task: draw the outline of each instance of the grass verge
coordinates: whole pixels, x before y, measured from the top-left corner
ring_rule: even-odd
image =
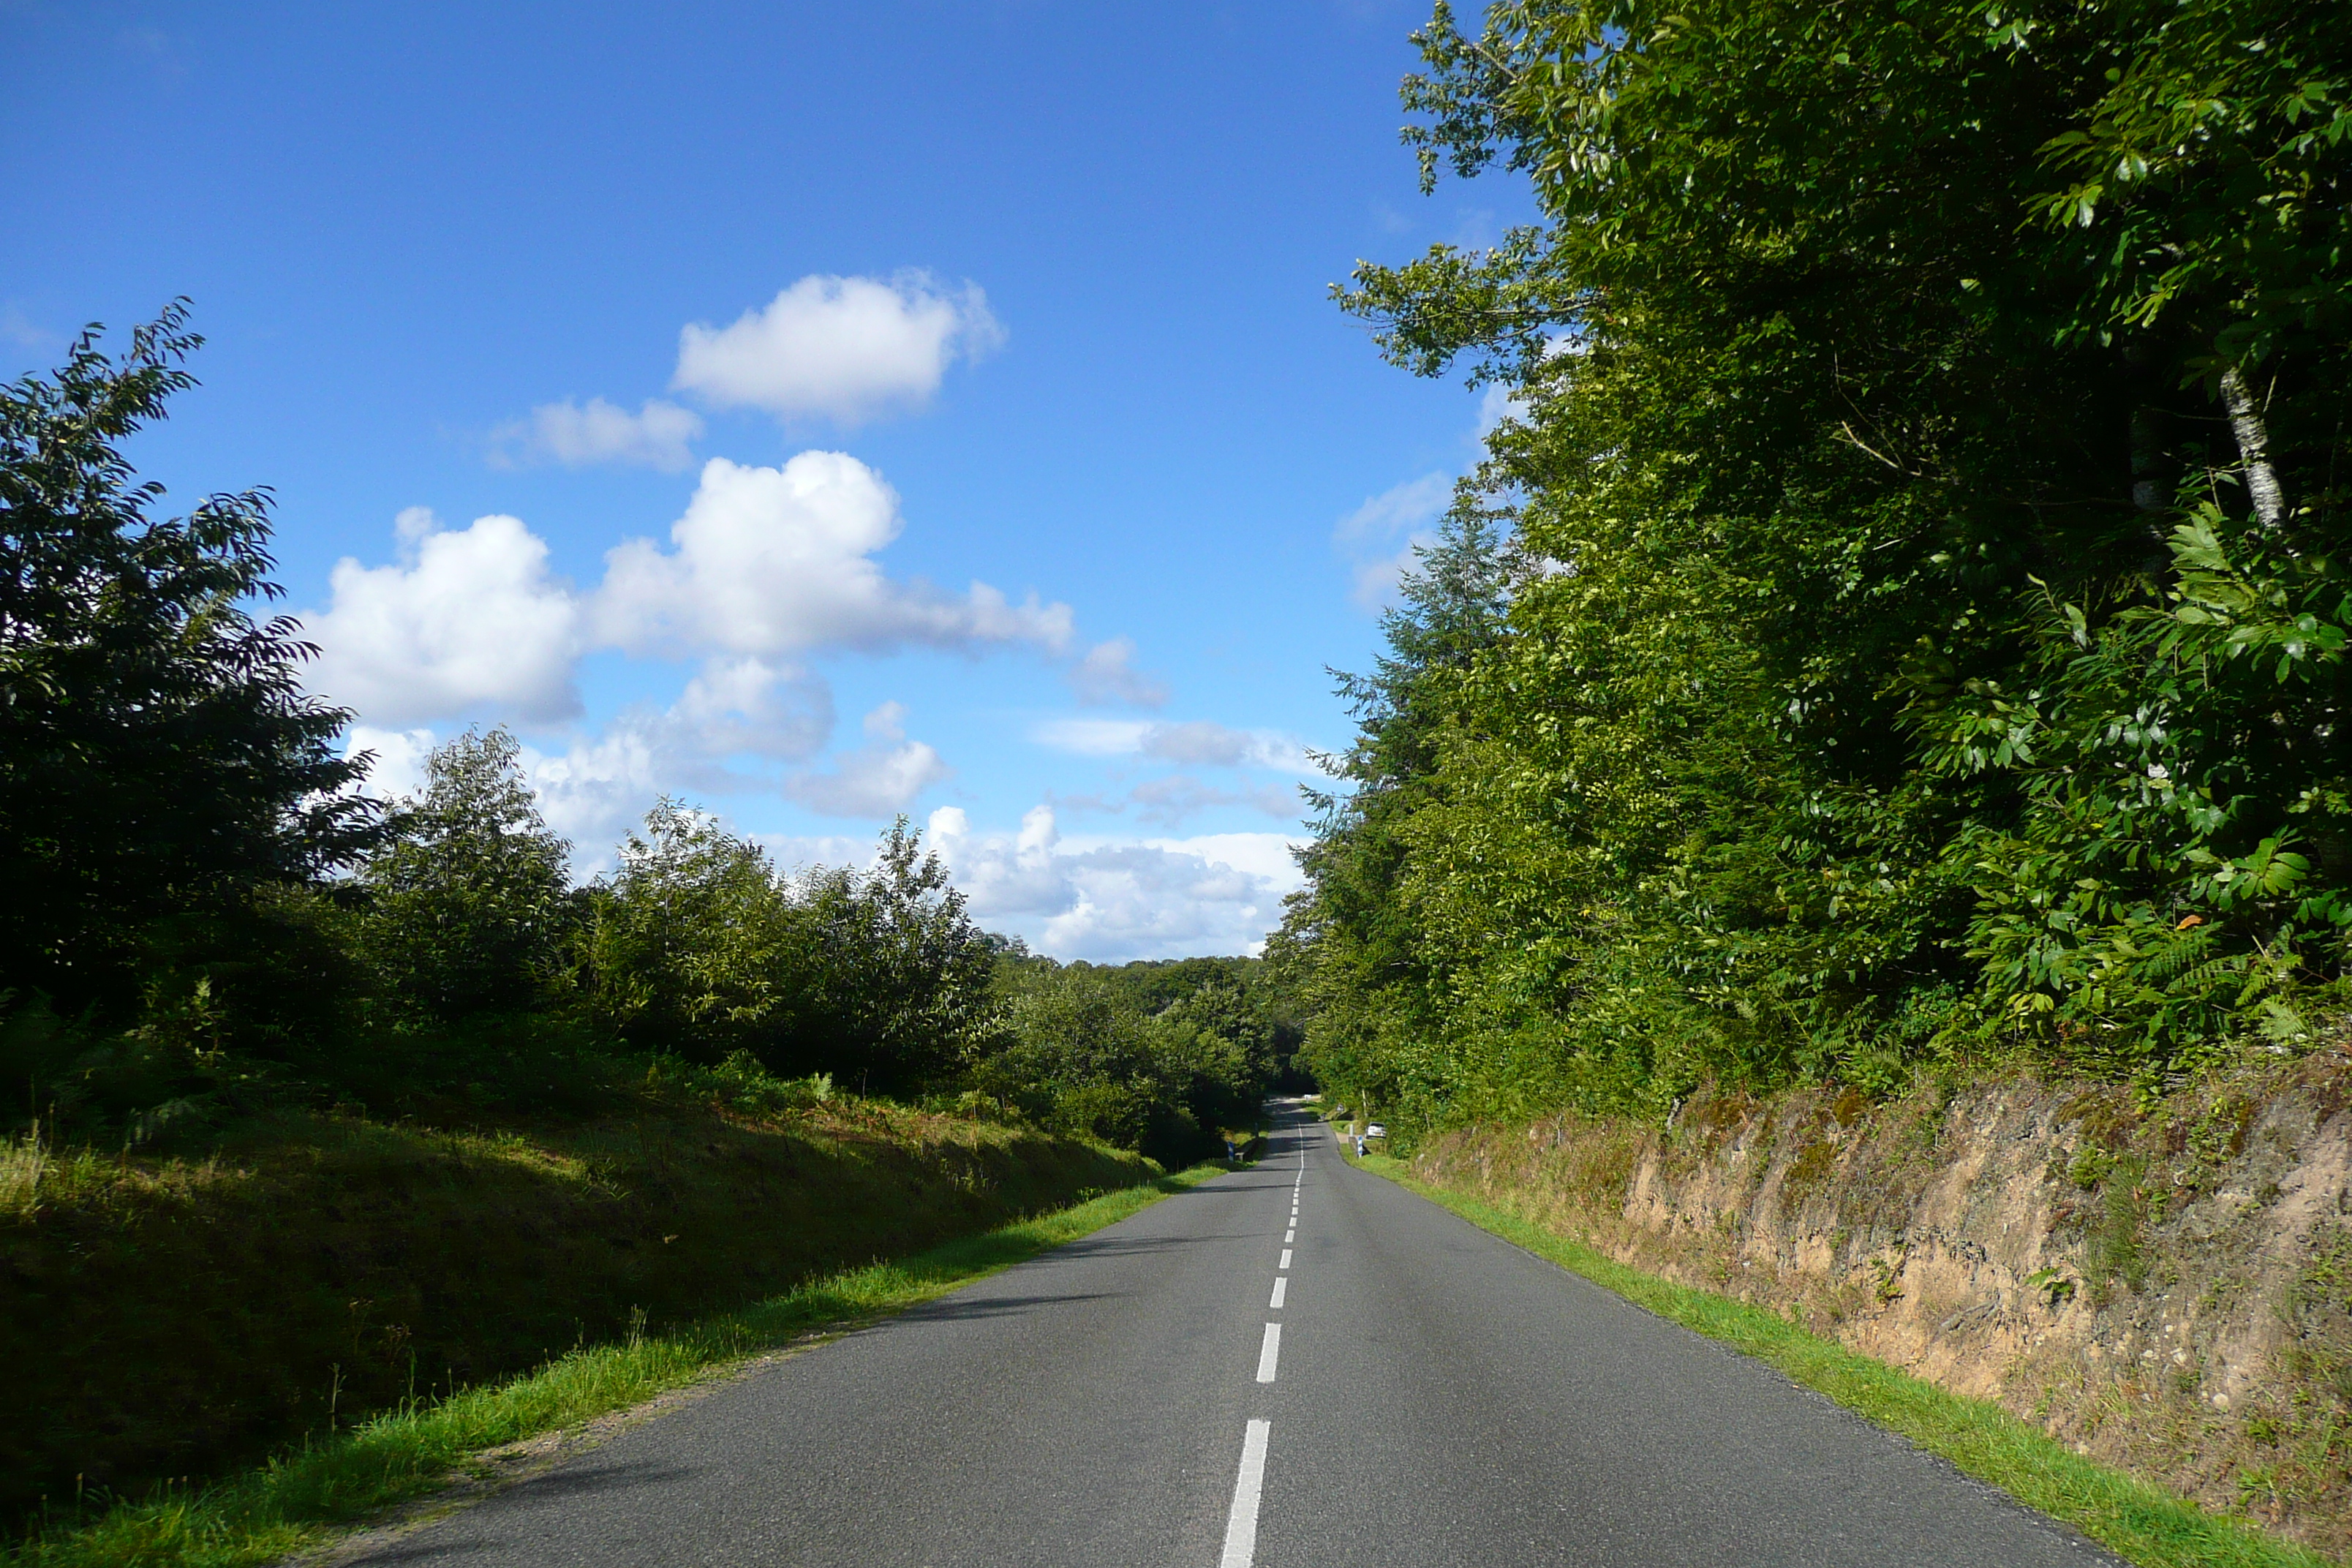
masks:
[[[1476,1226],[1608,1289],[1652,1312],[1735,1348],[1949,1461],[1965,1473],[2095,1540],[2142,1568],[2323,1568],[2332,1561],[2240,1521],[2212,1514],[2159,1488],[2079,1455],[1997,1405],[1958,1395],[1812,1334],[1771,1311],[1643,1272],[1473,1197],[1417,1180],[1402,1160],[1375,1154],[1355,1163],[1455,1213]]]
[[[442,1488],[481,1451],[581,1424],[722,1373],[734,1363],[816,1332],[851,1329],[921,1303],[1089,1234],[1228,1169],[1208,1164],[892,1260],[831,1275],[736,1313],[668,1334],[634,1334],[624,1342],[580,1348],[528,1374],[379,1416],[343,1434],[303,1447],[241,1477],[198,1489],[166,1489],[149,1500],[120,1503],[79,1522],[53,1527],[5,1553],[9,1568],[229,1568],[269,1563],[319,1546],[374,1513]]]

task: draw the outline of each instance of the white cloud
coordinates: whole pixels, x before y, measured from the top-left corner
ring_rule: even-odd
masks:
[[[779,789],[772,773],[738,771],[730,764],[737,757],[790,763],[806,762],[823,750],[835,725],[831,692],[823,680],[805,671],[754,659],[716,658],[707,661],[670,708],[630,707],[595,731],[573,735],[560,752],[524,744],[520,759],[551,826],[574,842],[585,865],[593,866],[662,793],[736,794]],[[367,749],[378,753],[364,792],[387,796],[414,791],[424,783],[425,759],[437,741],[430,728],[393,731],[360,724],[347,733],[346,753]]]
[[[754,840],[770,854],[775,865],[787,872],[803,872],[820,868],[868,866],[874,861],[878,845],[877,837],[839,835],[753,835]]]
[[[1480,402],[1475,430],[1472,437],[1473,443],[1481,443],[1506,420],[1525,421],[1530,407],[1515,387],[1497,383],[1489,384],[1485,390]]]
[[[516,462],[551,461],[570,468],[604,463],[638,464],[667,472],[680,472],[692,464],[691,443],[704,433],[699,416],[673,403],[656,399],[646,401],[635,415],[597,396],[583,405],[570,400],[536,406],[527,419],[503,425],[492,432],[490,456],[494,466],[510,466]]]
[[[590,875],[605,867],[623,831],[638,820],[662,790],[660,762],[646,728],[630,716],[598,735],[577,740],[566,753],[550,754],[525,743],[518,759],[549,827],[572,842],[575,874]],[[394,731],[357,724],[345,735],[345,755],[372,751],[375,758],[359,792],[384,799],[418,795],[426,784],[428,755],[444,738],[426,727]]]
[[[659,715],[635,712],[624,715],[599,733],[576,738],[563,752],[553,755],[525,746],[522,760],[549,825],[573,843],[576,865],[585,869],[604,867],[624,832],[637,822],[661,794],[675,790],[678,783]]]
[[[1052,749],[1077,755],[1102,757],[1133,756],[1192,765],[1265,768],[1305,776],[1318,773],[1297,739],[1270,731],[1239,731],[1206,721],[1167,722],[1060,717],[1037,722],[1031,728],[1031,739]]]
[[[888,701],[865,716],[866,745],[837,759],[832,769],[796,775],[785,783],[785,794],[811,809],[829,816],[887,817],[910,806],[925,789],[948,778],[952,772],[929,744],[907,739],[903,728],[904,708]]]
[[[1335,525],[1334,539],[1343,543],[1360,542],[1381,543],[1406,531],[1423,527],[1443,513],[1452,499],[1454,479],[1444,472],[1433,472],[1398,485],[1369,498]]]
[[[1031,739],[1054,750],[1082,756],[1108,757],[1139,753],[1143,737],[1155,727],[1150,721],[1077,718],[1058,718],[1040,721],[1031,727]]]
[[[1071,671],[1071,683],[1081,703],[1102,706],[1117,701],[1147,708],[1162,707],[1170,694],[1164,683],[1131,665],[1136,650],[1131,639],[1121,637],[1094,646]]]
[[[1204,720],[1155,725],[1141,737],[1139,748],[1142,754],[1157,759],[1189,764],[1236,767],[1258,761],[1265,746],[1258,737]]]
[[[950,289],[922,271],[903,271],[887,281],[865,277],[807,276],[782,290],[764,308],[750,310],[723,329],[698,323],[682,328],[674,387],[696,393],[716,407],[751,406],[785,418],[824,416],[845,425],[925,405],[935,393],[950,361],[977,358],[1003,342],[1004,333],[976,284]]]
[[[1334,542],[1350,560],[1350,596],[1361,608],[1375,609],[1393,599],[1400,576],[1412,564],[1413,552],[1435,538],[1430,527],[1451,502],[1454,479],[1443,472],[1425,475],[1370,498],[1334,526]]]
[[[1017,832],[1007,834],[973,834],[964,810],[950,806],[933,811],[929,819],[928,845],[950,869],[958,886],[971,897],[975,915],[986,922],[1021,924],[1024,917],[1047,916],[1067,909],[1074,896],[1055,851],[1058,834],[1052,807],[1041,805],[1027,811]]]
[[[1141,821],[1172,827],[1205,810],[1230,805],[1245,806],[1270,816],[1295,819],[1302,815],[1303,805],[1294,790],[1272,784],[1230,791],[1186,775],[1180,774],[1145,781],[1130,788],[1128,799],[1138,806],[1137,817]]]
[[[782,786],[772,770],[740,771],[736,759],[798,764],[821,752],[834,729],[835,713],[830,689],[807,670],[753,658],[715,658],[707,661],[668,710],[636,707],[625,710],[596,733],[575,736],[560,754],[525,748],[525,762],[550,822],[579,845],[583,854],[604,850],[664,793],[709,795],[775,792]]]
[[[898,496],[870,468],[845,454],[808,450],[776,469],[711,458],[665,553],[652,540],[630,540],[608,552],[606,578],[593,606],[598,641],[637,650],[662,646],[716,647],[744,654],[792,654],[824,646],[881,651],[909,643],[971,650],[983,645],[1026,642],[1058,654],[1070,639],[1074,616],[1066,605],[1012,604],[999,590],[975,582],[961,597],[888,579],[870,557],[902,530]]]
[[[488,707],[526,721],[562,718],[578,710],[572,670],[582,647],[579,607],[567,587],[548,575],[548,546],[513,516],[487,515],[462,531],[441,531],[425,508],[402,511],[395,526],[404,547],[402,563],[371,569],[346,556],[331,570],[330,607],[302,617],[306,633],[321,649],[308,673],[314,689],[351,706],[372,723],[398,724]]]
[[[834,727],[835,714],[829,687],[806,671],[754,658],[714,658],[689,681],[667,720],[692,753],[716,760],[740,754],[788,761],[803,761],[822,750]]]
[[[839,453],[804,452],[779,468],[742,467],[719,458],[709,463],[667,552],[649,540],[630,540],[608,552],[604,583],[584,596],[549,575],[547,544],[512,516],[486,516],[462,531],[443,531],[426,508],[408,508],[395,520],[400,562],[371,568],[347,557],[333,569],[330,606],[301,617],[322,654],[309,672],[312,686],[378,726],[450,717],[485,707],[502,718],[544,721],[577,711],[572,672],[580,656],[597,648],[731,656],[737,676],[822,648],[885,652],[909,644],[975,653],[992,646],[1027,645],[1056,656],[1068,647],[1075,619],[1066,604],[1014,603],[991,585],[975,582],[961,595],[888,577],[870,556],[901,531],[897,495],[868,467]]]
[[[1292,840],[1281,834],[1234,834],[1135,841],[1060,840],[1050,807],[1031,809],[1016,834],[974,833],[961,808],[944,808],[929,817],[929,839],[984,922],[1022,934],[1037,949],[1060,958],[1115,959],[1257,951],[1280,917],[1282,895],[1299,884],[1287,853]]]
[[[434,732],[428,729],[392,731],[354,724],[344,737],[344,753],[348,758],[365,752],[373,755],[367,773],[358,788],[360,794],[387,800],[420,793],[426,780],[426,760],[436,742]]]

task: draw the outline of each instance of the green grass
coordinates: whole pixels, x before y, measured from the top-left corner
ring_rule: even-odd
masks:
[[[1769,1310],[1643,1273],[1472,1197],[1414,1179],[1403,1161],[1373,1154],[1360,1163],[1539,1257],[1549,1259],[1657,1314],[1766,1363],[1795,1381],[1901,1435],[1964,1471],[2095,1540],[2142,1568],[2319,1568],[2331,1561],[2239,1521],[2212,1514],[2151,1484],[2094,1462],[1994,1405],[1960,1396],[1810,1333]]]
[[[117,1568],[129,1564],[199,1568],[265,1563],[323,1542],[387,1507],[431,1493],[482,1451],[585,1422],[721,1373],[743,1359],[818,1332],[844,1331],[908,1309],[1110,1225],[1227,1168],[1199,1167],[893,1260],[833,1275],[724,1318],[709,1320],[682,1331],[579,1349],[526,1375],[376,1417],[341,1435],[306,1446],[241,1477],[197,1489],[174,1489],[52,1528],[5,1554],[11,1568]]]

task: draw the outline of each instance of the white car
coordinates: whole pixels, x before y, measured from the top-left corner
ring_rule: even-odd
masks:
[[[1384,1138],[1388,1135],[1384,1124],[1371,1123],[1366,1127],[1365,1136],[1369,1138]]]

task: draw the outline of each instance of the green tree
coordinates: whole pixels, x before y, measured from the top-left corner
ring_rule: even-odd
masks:
[[[996,962],[995,946],[970,916],[966,896],[951,886],[945,868],[902,816],[884,834],[872,869],[827,868],[810,873],[796,892],[814,940],[791,1052],[800,1071],[825,1071],[878,1092],[911,1093],[946,1079],[958,1069],[969,1040],[992,1011],[991,983]]]
[[[1506,634],[1512,568],[1511,554],[1491,512],[1475,508],[1475,500],[1450,516],[1437,541],[1415,551],[1414,565],[1399,581],[1401,603],[1382,615],[1386,648],[1369,675],[1339,674],[1339,689],[1359,728],[1349,750],[1323,760],[1338,787],[1310,796],[1318,813],[1315,839],[1298,856],[1307,884],[1287,904],[1284,926],[1269,944],[1269,959],[1279,973],[1297,983],[1313,1017],[1302,1058],[1316,1079],[1344,1093],[1395,1096],[1411,1043],[1435,1029],[1447,983],[1444,966],[1403,895],[1409,856],[1405,829],[1432,802],[1445,738],[1460,722],[1465,680]]]
[[[725,830],[716,818],[665,797],[621,846],[616,875],[590,892],[591,913],[583,940],[584,973],[593,1010],[634,1045],[709,1062],[748,1049],[773,1069],[779,1063],[783,1029],[798,998],[807,936],[764,850]]]
[[[1139,1150],[1165,1164],[1180,1164],[1223,1148],[1213,1136],[1220,1112],[1238,1099],[1248,1068],[1241,1052],[1214,1032],[1148,1016],[1112,970],[1031,960],[1008,963],[999,979],[1003,1007],[969,1070],[975,1089],[1015,1108],[1039,1125]]]
[[[548,828],[520,761],[520,745],[510,732],[500,727],[485,733],[472,730],[432,752],[423,793],[398,804],[391,815],[391,843],[364,864],[360,879],[370,897],[362,925],[364,952],[394,994],[422,1017],[447,1024],[481,1013],[522,1011],[547,1002],[562,985],[575,913],[568,869],[571,845]]]
[[[185,941],[161,923],[188,914],[235,915],[257,886],[303,884],[355,860],[376,842],[375,807],[348,793],[366,761],[338,756],[334,743],[351,715],[304,692],[299,668],[313,652],[289,617],[256,618],[252,606],[281,596],[271,577],[268,493],[212,496],[183,518],[155,516],[163,488],[137,480],[121,444],[194,381],[180,365],[200,344],[177,304],[135,333],[122,360],[109,358],[90,328],[53,374],[26,376],[0,392],[0,987],[41,989],[67,1006],[130,1006],[142,951]]]
[[[1528,179],[1543,217],[1484,252],[1442,247],[1402,267],[1361,266],[1340,298],[1402,367],[1508,384],[1521,412],[1498,430],[1464,501],[1505,514],[1517,560],[1507,617],[1461,671],[1423,676],[1391,630],[1405,686],[1432,710],[1395,783],[1359,781],[1306,858],[1311,883],[1280,946],[1306,967],[1318,1072],[1431,1119],[1561,1096],[1661,1106],[1698,1078],[1824,1074],[1887,1084],[1920,1052],[2025,1047],[2141,1079],[2179,1069],[2236,1029],[2297,1030],[2294,992],[2341,973],[2347,909],[2343,463],[2351,35],[2314,6],[2141,3],[2010,7],[1521,2],[1492,5],[1474,37],[1442,5],[1419,38],[1429,68],[1404,87],[1425,180],[1506,169]],[[1349,764],[1392,751],[1375,709]]]

